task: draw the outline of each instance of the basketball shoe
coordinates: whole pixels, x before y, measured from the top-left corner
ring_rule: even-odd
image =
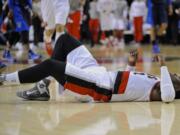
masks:
[[[41,59],[41,55],[37,54],[30,49],[28,53],[28,59],[30,60],[34,60]]]
[[[14,59],[9,50],[4,50],[3,54],[3,58],[9,61],[13,61]]]
[[[152,48],[152,52],[155,54],[159,54],[160,52],[160,48],[157,42],[155,42],[154,44],[153,42]]]
[[[20,91],[16,93],[18,97],[28,100],[32,100],[43,101],[48,101],[50,99],[49,90],[48,85],[49,87],[50,81],[50,80],[45,79],[39,82],[32,88],[28,90],[22,91]]]

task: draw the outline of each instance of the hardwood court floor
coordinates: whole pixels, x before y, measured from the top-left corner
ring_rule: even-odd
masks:
[[[54,80],[50,87],[51,91],[51,100],[47,102],[28,101],[24,101],[16,97],[16,91],[32,88],[33,84],[28,84],[19,86],[15,85],[10,85],[0,86],[0,135],[180,135],[180,100],[176,100],[175,102],[168,104],[157,102],[146,103],[140,102],[103,103],[78,103],[71,97],[67,95],[63,97],[61,96],[56,96],[56,84]],[[126,57],[127,55],[116,51],[117,54],[114,60],[111,58],[115,53],[108,54],[107,52],[97,49],[91,49],[92,53],[95,53],[96,58],[109,69],[116,69],[114,68],[122,69],[125,65]],[[168,46],[161,48],[166,57],[168,67],[170,71],[180,73],[180,47],[172,47]],[[150,73],[159,75],[159,68],[157,64],[150,62],[151,55],[149,46],[142,47],[144,51],[143,58],[143,62],[138,64],[137,69],[143,71],[147,71]],[[11,72],[31,65],[13,64],[8,67],[4,72]],[[121,59],[117,56],[123,54],[124,59]]]

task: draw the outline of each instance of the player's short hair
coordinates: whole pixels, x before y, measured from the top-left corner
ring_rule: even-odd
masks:
[[[180,75],[170,73],[171,79],[174,86],[174,88],[176,91],[180,91]]]

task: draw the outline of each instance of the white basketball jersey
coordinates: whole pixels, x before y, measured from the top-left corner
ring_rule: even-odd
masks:
[[[150,94],[152,89],[155,85],[155,84],[159,82],[160,80],[159,78],[152,75],[146,74],[147,73],[134,72],[130,72],[129,76],[128,77],[128,81],[124,93],[118,94],[113,94],[112,97],[111,101],[150,101]]]

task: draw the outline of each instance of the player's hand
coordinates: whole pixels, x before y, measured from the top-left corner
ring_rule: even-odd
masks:
[[[157,63],[158,62],[161,68],[162,65],[163,66],[165,66],[165,60],[164,56],[159,54],[160,55],[155,55],[154,57]]]
[[[130,66],[135,66],[138,59],[138,50],[136,49],[132,49],[134,50],[130,50],[129,54],[128,63]]]

